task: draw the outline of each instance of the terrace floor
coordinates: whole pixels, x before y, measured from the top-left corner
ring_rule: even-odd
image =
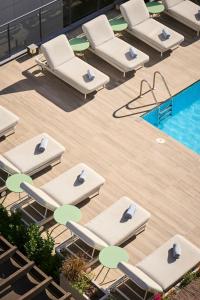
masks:
[[[130,255],[130,262],[135,264],[176,233],[184,235],[200,247],[200,157],[185,147],[139,118],[140,114],[154,107],[154,101],[150,92],[141,99],[136,99],[139,93],[140,81],[145,78],[151,82],[154,71],[159,70],[165,77],[173,95],[200,78],[200,40],[197,40],[194,32],[168,17],[164,17],[160,20],[185,35],[186,39],[182,46],[169,55],[165,54],[162,60],[160,54],[143,43],[127,34],[122,35],[124,39],[145,52],[151,57],[148,65],[123,79],[122,74],[90,52],[86,53],[87,61],[92,64],[111,77],[111,81],[106,88],[84,101],[83,96],[76,91],[48,73],[41,73],[40,69],[35,65],[34,58],[21,57],[1,67],[0,72],[0,103],[15,113],[21,118],[15,134],[0,142],[0,153],[7,151],[16,145],[42,132],[46,132],[53,136],[67,148],[62,163],[33,181],[38,187],[79,162],[85,162],[106,178],[106,182],[101,190],[100,195],[94,198],[81,208],[83,216],[80,222],[84,224],[122,196],[125,195],[136,201],[153,214],[145,231],[125,247]],[[65,240],[68,233],[60,226],[53,231],[57,244]],[[156,94],[160,102],[169,97],[162,83],[159,79]],[[19,197],[11,192],[3,204],[9,208]],[[165,144],[159,144],[155,141],[157,137],[163,137],[167,140]],[[107,279],[112,280],[117,276],[112,271]]]

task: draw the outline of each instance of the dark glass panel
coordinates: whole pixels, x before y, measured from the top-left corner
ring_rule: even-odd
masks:
[[[72,0],[71,3],[71,21],[72,23],[96,11],[97,11],[98,7],[98,0]]]
[[[42,38],[43,40],[52,35],[62,30],[63,28],[63,1],[61,0],[45,7],[41,10],[41,24],[42,24],[41,28],[42,34]]]
[[[9,55],[8,37],[7,27],[8,26],[4,26],[0,28],[0,60],[2,60],[8,57]]]
[[[100,8],[102,8],[114,3],[116,1],[112,0],[100,0]]]
[[[68,0],[63,0],[63,23],[64,27],[68,26],[71,22],[70,13],[70,2],[72,1]]]
[[[10,24],[10,36],[11,50],[12,54],[13,54],[24,49],[29,45],[33,43],[38,43],[40,40],[39,16],[39,14],[35,12],[34,12]]]

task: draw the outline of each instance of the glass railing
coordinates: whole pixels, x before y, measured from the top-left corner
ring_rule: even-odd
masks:
[[[26,49],[29,44],[39,44],[60,33],[68,30],[69,25],[79,22],[91,14],[98,13],[102,10],[122,0],[52,0],[51,2],[29,12],[0,26],[0,64],[4,61],[18,54]]]
[[[63,20],[63,0],[55,0],[51,2],[21,16],[0,26],[0,61],[4,60],[25,49],[29,45],[33,43],[40,44],[50,36],[57,33],[62,31],[64,27]]]

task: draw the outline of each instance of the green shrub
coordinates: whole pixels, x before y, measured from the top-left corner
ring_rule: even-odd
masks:
[[[43,271],[49,275],[53,276],[54,278],[57,277],[59,270],[60,265],[60,261],[57,255],[52,254],[54,246],[54,240],[47,231],[47,237],[45,238],[42,237],[40,231],[39,232],[39,227],[34,224],[29,227],[27,231],[28,239],[24,246],[25,248],[26,254],[28,258],[35,261],[35,262]]]
[[[47,237],[46,239],[42,238],[41,234],[39,230],[39,227],[34,224],[33,224],[28,227],[27,233],[28,235],[28,239],[25,244],[25,248],[28,258],[35,261],[39,266],[43,261],[44,260],[48,259],[51,254],[53,250],[54,245],[54,241],[52,237],[47,233]]]
[[[0,233],[12,244],[17,246],[19,250],[23,252],[30,260],[34,260],[37,265],[47,274],[51,276],[56,280],[58,279],[59,275],[59,269],[61,265],[60,258],[56,255],[52,254],[54,246],[54,240],[47,232],[47,237],[43,238],[39,230],[39,227],[34,224],[27,228],[21,221],[21,216],[19,213],[9,214],[7,210],[0,203]]]
[[[9,215],[7,211],[3,206],[4,205],[0,205],[0,233],[12,244],[17,246],[20,251],[24,252],[24,244],[26,243],[27,239],[27,230],[25,226],[21,221],[21,217],[19,213],[17,213]]]

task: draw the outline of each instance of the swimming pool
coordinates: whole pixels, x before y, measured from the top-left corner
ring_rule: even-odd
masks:
[[[200,80],[199,80],[173,97],[173,100],[168,100],[161,104],[159,108],[157,107],[152,110],[146,114],[142,116],[142,118],[175,139],[191,149],[196,153],[200,154]]]

